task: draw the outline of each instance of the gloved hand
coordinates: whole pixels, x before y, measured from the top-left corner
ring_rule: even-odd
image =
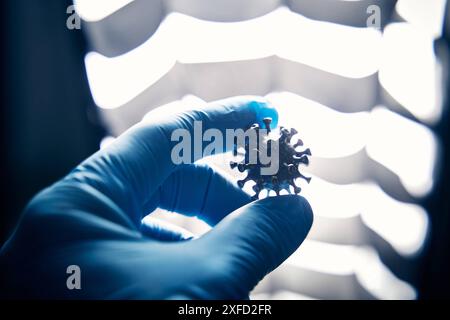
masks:
[[[280,264],[299,247],[309,231],[313,220],[311,208],[304,198],[294,195],[265,198],[250,203],[250,197],[231,182],[205,165],[189,164],[175,165],[171,160],[171,149],[177,143],[170,140],[173,129],[184,128],[192,132],[194,120],[202,121],[204,130],[216,128],[224,132],[226,128],[246,128],[268,116],[273,117],[273,124],[277,123],[277,112],[266,103],[251,97],[240,97],[210,103],[207,107],[169,117],[160,115],[134,126],[108,146],[91,156],[60,181],[38,194],[27,207],[16,231],[2,249],[0,257],[3,291],[8,296],[51,298],[137,298],[164,299],[168,298],[219,299],[237,299],[248,298],[249,293],[262,278]],[[149,220],[142,225],[142,219],[157,207],[191,216],[197,216],[214,227],[200,238],[193,239],[179,228]],[[66,285],[67,275],[66,268],[70,265],[79,265],[81,272],[81,290],[69,290]]]

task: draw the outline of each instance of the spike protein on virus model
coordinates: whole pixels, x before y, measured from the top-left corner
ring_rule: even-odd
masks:
[[[247,176],[243,179],[238,181],[239,188],[243,188],[245,183],[252,180],[256,183],[253,187],[255,194],[252,199],[258,199],[261,192],[265,189],[269,192],[274,191],[278,196],[281,190],[285,190],[291,194],[291,185],[295,194],[300,193],[301,189],[295,182],[299,177],[305,180],[309,183],[312,178],[306,177],[299,171],[299,164],[308,165],[311,152],[309,148],[302,151],[297,151],[297,148],[303,146],[303,142],[299,138],[296,144],[292,142],[293,136],[297,134],[296,130],[292,128],[290,130],[280,126],[280,132],[277,138],[270,137],[271,129],[270,131],[271,118],[264,118],[265,130],[261,130],[262,128],[257,124],[251,125],[250,130],[254,130],[258,138],[256,145],[253,145],[246,140],[243,147],[245,151],[244,159],[239,162],[233,161],[229,162],[232,169],[236,168],[241,172],[247,171]],[[264,174],[261,169],[268,166],[260,157],[266,153],[264,151],[279,153],[278,159],[279,163],[277,172],[272,174]],[[234,155],[236,157],[239,146],[236,142],[234,148]],[[255,161],[250,158],[252,154],[256,155]],[[265,135],[260,136],[260,131],[264,131]]]

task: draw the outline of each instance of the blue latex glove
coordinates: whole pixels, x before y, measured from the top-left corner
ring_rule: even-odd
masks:
[[[15,233],[2,249],[0,259],[3,293],[10,296],[53,298],[137,298],[164,299],[168,298],[231,299],[248,298],[249,293],[264,276],[275,268],[297,249],[307,235],[313,220],[311,208],[304,198],[294,195],[267,198],[250,203],[249,196],[232,183],[209,167],[197,165],[174,165],[170,157],[172,148],[177,142],[170,142],[171,132],[178,127],[192,130],[193,120],[202,120],[204,129],[216,128],[224,132],[226,128],[245,128],[269,115],[277,122],[277,112],[267,104],[252,97],[239,97],[211,103],[203,109],[180,113],[170,117],[159,116],[133,127],[106,148],[87,159],[62,180],[38,194],[29,204]],[[201,238],[193,239],[179,228],[149,220],[143,224],[141,219],[157,207],[191,216],[197,216],[215,227]],[[81,269],[81,290],[68,290],[66,268],[70,265],[78,265]]]

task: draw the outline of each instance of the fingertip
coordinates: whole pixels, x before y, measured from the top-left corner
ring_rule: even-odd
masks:
[[[299,207],[302,207],[301,212],[304,218],[305,226],[307,226],[308,230],[311,228],[314,220],[314,216],[312,208],[308,201],[303,196],[293,195],[294,198],[295,196]]]
[[[207,234],[199,240],[213,247],[221,246],[220,254],[224,254],[225,260],[234,268],[238,279],[245,279],[245,283],[240,281],[238,286],[244,286],[244,288],[250,290],[269,272],[277,267],[298,249],[307,236],[312,225],[313,216],[311,207],[305,198],[295,195],[281,195],[257,200],[233,212]]]
[[[313,223],[314,217],[312,208],[307,200],[303,197],[299,195],[282,195],[280,196],[272,197],[268,197],[257,201],[262,205],[273,207],[287,217],[285,218],[293,223],[297,221],[304,229],[308,233]]]
[[[268,101],[262,98],[260,99],[255,99],[249,103],[249,106],[253,108],[256,114],[256,118],[258,123],[261,127],[265,127],[264,126],[263,118],[272,118],[272,121],[270,126],[272,130],[273,129],[276,128],[278,124],[278,113],[276,109],[273,104],[272,104]]]

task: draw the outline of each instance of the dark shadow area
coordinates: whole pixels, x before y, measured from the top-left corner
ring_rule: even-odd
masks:
[[[450,139],[450,71],[450,2],[447,1],[444,29],[442,37],[435,42],[435,50],[438,57],[443,65],[444,75],[443,89],[445,94],[444,99],[444,113],[441,122],[435,129],[436,134],[440,137],[443,145],[443,151],[441,165],[441,172],[437,178],[438,183],[436,185],[435,191],[428,200],[426,206],[430,215],[431,225],[431,235],[424,261],[421,283],[419,289],[420,297],[425,299],[442,298],[450,298],[450,236],[449,232],[450,228],[450,199],[448,186],[450,179],[450,152],[449,154]]]
[[[86,48],[84,37],[80,30],[69,30],[66,26],[66,8],[72,3],[68,0],[62,1],[42,1],[14,0],[2,2],[1,18],[2,22],[2,78],[2,128],[3,147],[1,152],[3,165],[1,170],[2,192],[2,208],[0,218],[0,243],[4,242],[13,229],[23,208],[33,195],[66,174],[79,162],[97,150],[103,133],[98,121],[96,110],[89,91],[83,60]]]

